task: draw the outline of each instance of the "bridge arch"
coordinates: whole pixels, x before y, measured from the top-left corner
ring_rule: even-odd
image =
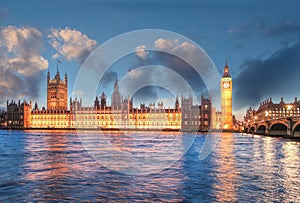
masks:
[[[267,126],[265,125],[259,125],[256,130],[256,133],[259,134],[265,134],[266,132]]]
[[[299,121],[295,123],[292,129],[292,136],[296,137],[300,137],[300,119]]]
[[[270,135],[280,136],[284,136],[288,134],[287,133],[288,125],[284,122],[275,122],[271,124],[270,127]]]
[[[256,132],[256,127],[255,126],[251,126],[249,129],[249,133],[253,133]]]

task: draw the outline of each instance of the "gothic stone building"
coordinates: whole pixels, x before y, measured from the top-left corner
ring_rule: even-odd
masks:
[[[181,108],[177,97],[175,103],[174,108],[164,108],[162,101],[156,105],[152,103],[148,106],[141,104],[139,108],[133,108],[133,98],[123,98],[119,92],[118,81],[115,82],[112,98],[111,106],[107,106],[107,96],[103,93],[98,97],[96,97],[93,106],[82,106],[82,99],[74,99],[70,98],[70,109],[68,109],[68,104],[67,100],[68,94],[68,82],[66,73],[64,80],[61,80],[59,70],[51,81],[49,71],[47,77],[47,109],[38,109],[37,104],[33,110],[31,104],[24,102],[20,104],[13,103],[7,104],[8,116],[8,125],[13,128],[42,128],[46,129],[50,128],[61,129],[67,128],[92,129],[126,129],[171,130],[194,131],[206,131],[210,129],[211,123],[211,103],[210,99],[202,97],[200,106],[194,105],[192,97],[181,97]]]

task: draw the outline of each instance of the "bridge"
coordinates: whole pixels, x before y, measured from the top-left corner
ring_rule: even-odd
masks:
[[[290,117],[282,118],[258,121],[253,122],[244,124],[244,132],[249,133],[259,134],[261,135],[282,136],[295,137],[299,137],[300,139],[300,116],[292,116],[294,117]]]

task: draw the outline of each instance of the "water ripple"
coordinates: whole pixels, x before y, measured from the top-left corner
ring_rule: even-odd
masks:
[[[300,142],[278,138],[255,136],[255,138],[246,135],[236,134],[226,134],[222,135],[214,152],[202,161],[197,158],[205,137],[210,135],[197,135],[193,145],[184,156],[170,167],[159,172],[142,176],[129,176],[106,168],[92,158],[82,145],[78,136],[73,131],[46,131],[42,132],[30,131],[0,131],[0,201],[6,201],[45,202],[49,201],[60,202],[81,200],[91,202],[300,202]],[[108,133],[107,137],[119,150],[123,150],[140,157],[147,156],[147,153],[156,151],[167,145],[173,139],[167,135],[161,136],[159,140],[140,137],[135,134],[134,138]],[[153,160],[158,161],[173,161],[174,155],[184,148],[178,145],[176,150],[169,152],[167,156],[156,156]],[[86,133],[93,140],[93,134]],[[101,146],[98,150],[103,150],[106,146]],[[103,154],[108,159],[110,158],[109,154]]]

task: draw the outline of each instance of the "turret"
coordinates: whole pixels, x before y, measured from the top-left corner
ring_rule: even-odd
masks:
[[[65,73],[64,80],[64,81],[67,85],[68,82],[67,73]]]
[[[99,106],[99,101],[97,95],[96,98],[94,102],[94,108],[99,109],[100,105]]]
[[[50,73],[48,69],[47,78],[47,83],[49,83],[50,79]]]
[[[284,99],[285,98],[281,97],[281,102],[279,103],[284,104]]]
[[[178,94],[176,97],[175,105],[175,109],[178,110],[179,108],[179,103]]]
[[[58,82],[60,79],[60,73],[58,68],[57,66],[57,71],[55,77],[55,78]]]
[[[105,106],[106,108],[106,100],[107,98],[104,92],[101,94],[100,100],[101,104],[100,104],[102,109],[104,109]]]

